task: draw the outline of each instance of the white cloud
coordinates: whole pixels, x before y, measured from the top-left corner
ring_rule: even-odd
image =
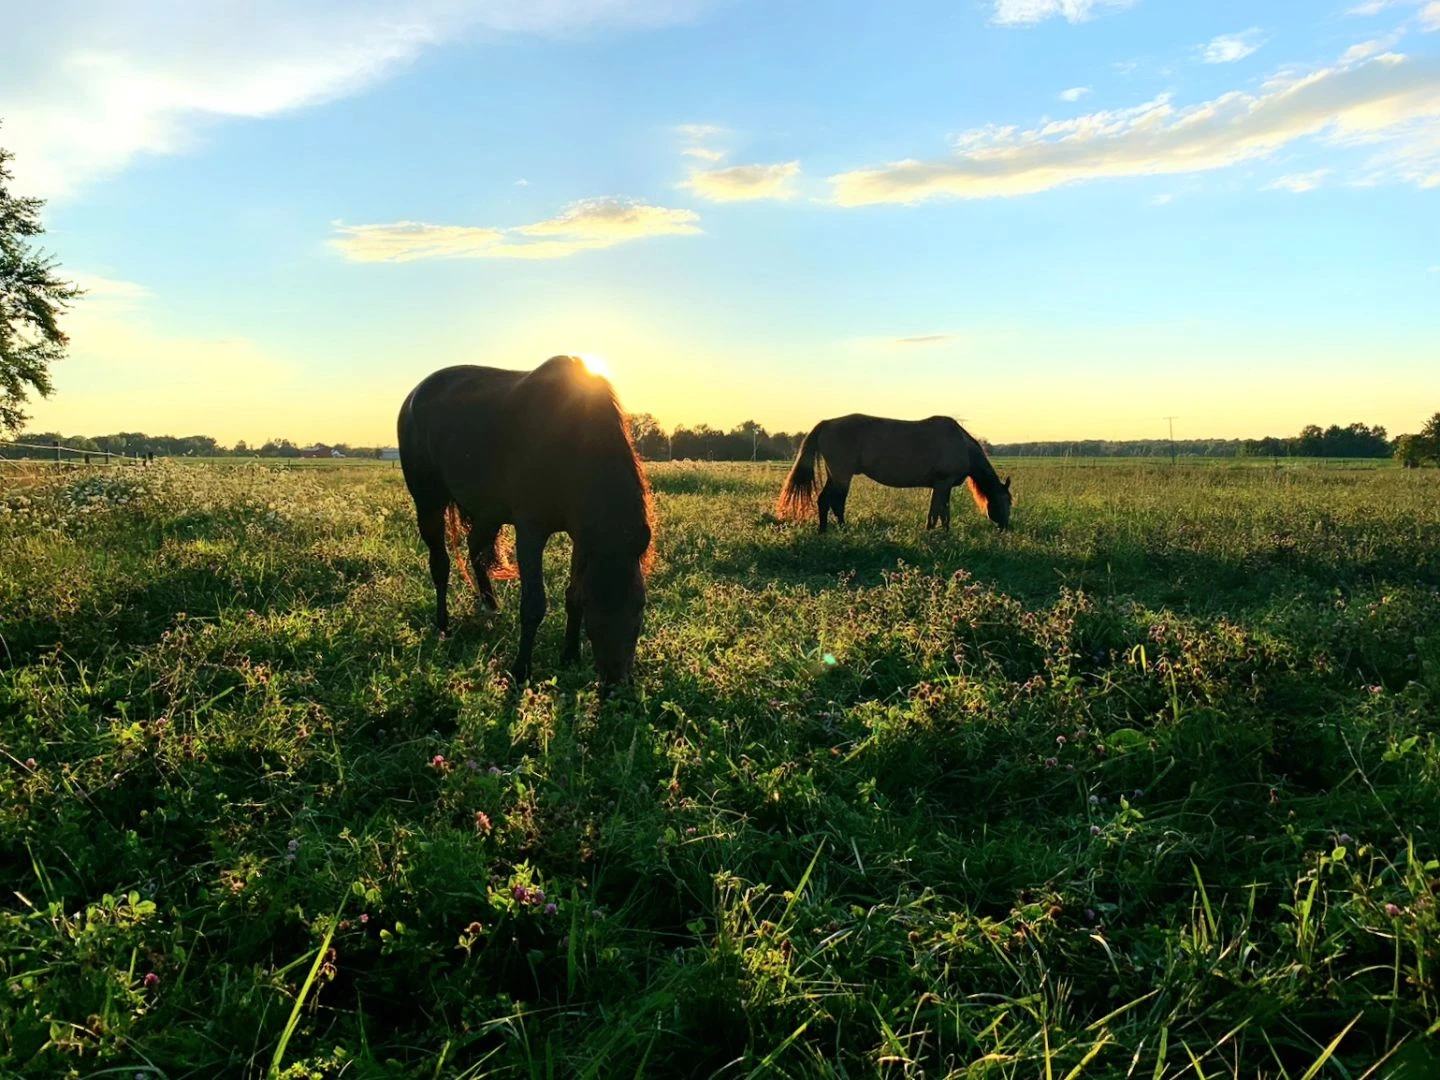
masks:
[[[1351,45],[1342,55],[1339,62],[1343,65],[1352,64],[1368,58],[1379,52],[1383,46],[1378,40],[1372,40]]]
[[[794,197],[793,182],[801,170],[798,160],[784,163],[737,165],[709,171],[694,170],[680,186],[707,200],[719,202],[749,201],[767,199],[785,200]]]
[[[1054,17],[1063,17],[1071,23],[1083,22],[1106,9],[1122,9],[1133,5],[1137,0],[994,0],[993,23],[1007,26],[1032,26]]]
[[[265,0],[241,4],[177,4],[167,0],[112,0],[106,3],[31,4],[23,18],[6,19],[5,63],[0,64],[0,101],[6,102],[3,131],[6,148],[15,153],[16,190],[52,198],[69,196],[97,177],[121,169],[138,155],[178,153],[194,145],[208,122],[225,117],[265,117],[341,97],[383,79],[439,43],[482,34],[558,32],[598,24],[658,25],[690,17],[708,0],[360,0],[316,0],[302,4]]]
[[[1422,31],[1440,30],[1440,0],[1365,0],[1347,11],[1348,15],[1371,16],[1393,7],[1421,7],[1416,17]]]
[[[1079,86],[1065,89],[1057,95],[1060,100],[1072,103],[1091,93],[1091,87]]]
[[[717,163],[725,160],[729,154],[725,151],[719,150],[702,146],[694,146],[682,149],[681,154],[711,163]]]
[[[435,224],[409,221],[355,225],[335,224],[336,237],[328,242],[348,260],[360,262],[404,262],[434,258],[490,258],[539,259],[562,258],[584,251],[602,249],[629,241],[664,235],[692,235],[701,233],[698,214],[690,210],[659,207],[642,202],[610,198],[597,198],[574,203],[552,219],[511,228]]]
[[[530,181],[528,179],[521,177],[514,181],[514,186],[521,187],[526,187],[530,185]]]
[[[1288,174],[1278,178],[1267,186],[1267,190],[1281,190],[1299,194],[1315,190],[1319,188],[1323,179],[1330,173],[1330,169],[1318,169],[1306,173]]]
[[[1150,201],[1151,205],[1161,206],[1166,205],[1172,201],[1174,197],[1174,193],[1161,193],[1152,197]]]
[[[1007,197],[1050,190],[1067,184],[1109,178],[1199,173],[1262,158],[1299,139],[1319,137],[1332,144],[1374,144],[1379,150],[1371,165],[1388,179],[1407,180],[1426,187],[1440,184],[1440,59],[1411,59],[1387,53],[1359,65],[1333,67],[1272,78],[1257,92],[1233,91],[1189,107],[1177,108],[1166,95],[1127,110],[1101,111],[1023,131],[1003,127],[978,129],[957,137],[953,155],[937,160],[908,159],[831,176],[834,201],[841,206],[917,202],[936,197],[973,198]]]
[[[1242,32],[1214,37],[1209,43],[1199,49],[1203,62],[1211,64],[1232,63],[1248,57],[1258,50],[1265,42],[1262,31],[1256,26]]]

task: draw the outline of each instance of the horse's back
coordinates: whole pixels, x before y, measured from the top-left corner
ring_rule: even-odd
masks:
[[[529,371],[457,364],[431,373],[412,390],[401,407],[398,423],[401,464],[412,486],[441,486],[473,516],[500,517],[510,521],[517,506],[525,504],[543,516],[554,517],[553,492],[556,477],[567,474],[580,430],[593,418],[586,404],[595,390],[581,360],[557,355]]]
[[[850,471],[865,475],[883,484],[900,487],[928,487],[954,476],[963,475],[968,466],[963,429],[953,418],[939,415],[912,420],[853,413],[825,421],[822,449],[828,461],[848,457],[851,461]]]

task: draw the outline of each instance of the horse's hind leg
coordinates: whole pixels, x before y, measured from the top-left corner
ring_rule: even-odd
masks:
[[[580,639],[583,620],[584,597],[583,590],[583,561],[577,547],[572,552],[570,575],[565,597],[566,623],[564,643],[561,660],[562,665],[568,666],[578,664],[580,657]]]
[[[450,568],[450,561],[446,545],[445,508],[444,503],[438,507],[417,508],[417,521],[420,533],[429,550],[429,567],[436,594],[436,626],[443,635],[448,629],[447,593]]]
[[[849,480],[835,481],[831,502],[831,508],[838,525],[844,526],[845,520],[846,503],[848,498],[849,486]]]
[[[546,601],[543,576],[543,550],[549,534],[533,527],[516,525],[516,552],[521,584],[521,630],[519,648],[511,672],[517,683],[524,682],[529,676],[535,637],[546,610]]]
[[[491,611],[498,610],[498,604],[489,574],[489,567],[494,556],[495,545],[500,529],[498,524],[494,526],[474,524],[469,532],[468,543],[468,553],[472,568],[476,587],[483,605]]]
[[[827,529],[827,516],[833,512],[837,525],[844,526],[845,505],[848,495],[849,481],[838,481],[833,472],[827,479],[818,498],[819,522],[819,532],[824,533]]]
[[[927,531],[937,527],[941,527],[948,530],[950,522],[950,501],[951,485],[936,485],[933,489],[927,521]]]

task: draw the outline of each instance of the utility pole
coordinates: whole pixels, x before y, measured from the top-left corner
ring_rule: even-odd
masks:
[[[1172,465],[1176,464],[1176,451],[1173,430],[1173,420],[1177,417],[1173,416],[1166,416],[1169,426],[1169,436],[1172,458]]]

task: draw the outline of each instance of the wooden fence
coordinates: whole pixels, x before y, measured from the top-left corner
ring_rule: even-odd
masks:
[[[67,446],[57,441],[49,444],[34,444],[10,441],[0,441],[0,464],[19,465],[40,462],[92,464],[92,459],[98,459],[101,464],[109,465],[113,459],[122,463],[146,465],[153,460],[154,454],[129,454],[87,449]],[[3,455],[6,448],[29,451],[38,451],[47,454],[45,458],[27,457],[17,458]]]

